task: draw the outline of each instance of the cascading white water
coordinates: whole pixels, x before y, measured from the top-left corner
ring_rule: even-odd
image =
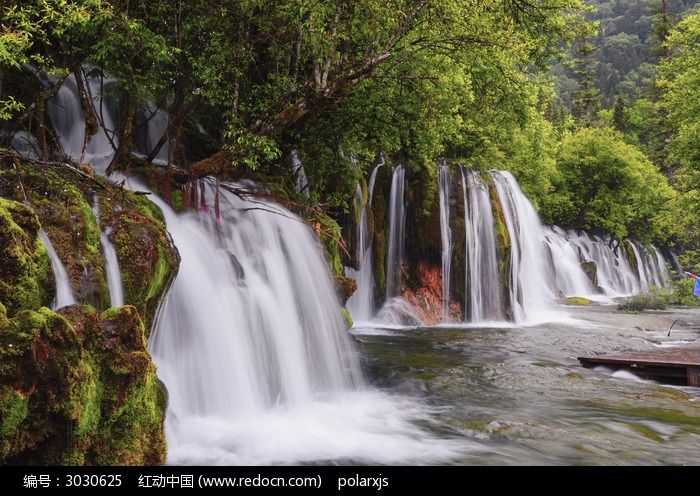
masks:
[[[100,242],[105,263],[105,272],[110,298],[110,305],[113,307],[123,306],[125,304],[123,287],[117,254],[114,246],[109,239],[109,232],[105,231],[101,231],[100,236]]]
[[[354,200],[354,207],[356,214],[360,216],[357,226],[357,235],[359,266],[357,270],[350,268],[346,269],[346,275],[355,279],[358,288],[348,300],[346,306],[354,322],[359,323],[370,322],[374,314],[374,293],[375,289],[373,261],[371,239],[368,224],[368,211],[370,207],[377,171],[384,164],[380,163],[373,170],[370,176],[368,188],[368,197],[365,201],[361,185],[358,183]]]
[[[295,178],[296,184],[296,191],[308,197],[308,186],[309,188],[308,180],[303,163],[302,163],[297,150],[293,150],[291,153],[291,159],[292,171]]]
[[[632,241],[628,240],[632,248],[636,258],[641,280],[643,281],[642,290],[647,292],[652,285],[658,288],[666,286],[669,278],[664,260],[656,247],[651,246],[652,254],[647,248]]]
[[[639,249],[635,244],[628,240],[623,241],[628,244],[631,248],[634,254],[636,260],[637,270],[637,275],[639,279],[641,287],[641,291],[647,291],[649,287],[649,282],[647,276],[647,270],[645,270],[644,260],[643,260]]]
[[[54,98],[48,101],[47,110],[64,154],[69,159],[75,162],[80,161],[85,139],[85,122],[79,96],[78,86],[72,74],[65,81]],[[96,115],[101,124],[98,131],[91,139],[83,159],[98,169],[105,168],[111,160],[115,151],[109,138],[117,147],[119,140],[107,97],[103,97],[103,88],[106,92],[116,84],[116,80],[112,78],[99,78],[87,77],[85,83],[93,98],[92,104]]]
[[[543,246],[544,236],[542,225],[533,206],[521,191],[516,180],[508,171],[492,171],[491,173],[500,202],[509,234],[511,247],[510,256],[510,295],[513,318],[516,322],[531,320],[539,321],[548,320],[551,316],[550,302],[554,298],[543,276],[546,272],[546,259]]]
[[[109,238],[109,232],[100,229],[100,243],[103,257],[105,264],[105,275],[109,293],[111,307],[118,307],[124,305],[124,296],[122,279],[117,254],[114,246]],[[92,207],[95,218],[99,227],[99,198],[95,196]]]
[[[451,176],[449,166],[444,163],[439,166],[438,179],[439,207],[440,207],[440,224],[442,251],[441,273],[442,281],[443,317],[445,321],[449,320],[450,288],[452,245],[452,234],[450,224],[450,194]]]
[[[134,150],[138,155],[147,156],[153,151],[163,135],[167,130],[169,122],[169,118],[168,113],[154,104],[150,102],[146,104],[144,109],[138,113],[134,141]],[[170,157],[170,143],[167,139],[154,158],[153,162],[159,164],[167,164],[171,162]]]
[[[582,268],[577,248],[567,238],[565,233],[557,226],[545,227],[545,240],[551,253],[551,264],[553,269],[552,280],[553,289],[564,296],[582,296],[591,297],[596,293],[591,281]]]
[[[44,230],[41,229],[37,232],[39,237],[46,248],[50,261],[55,280],[56,292],[54,300],[52,304],[52,309],[56,310],[63,307],[75,304],[76,300],[65,268],[53,246],[52,242]]]
[[[169,394],[166,430],[170,463],[281,464],[339,461],[376,464],[438,463],[460,457],[465,453],[465,444],[439,440],[415,424],[432,421],[432,411],[414,398],[391,396],[363,387],[355,353],[349,341],[335,291],[320,246],[310,229],[291,213],[278,206],[257,200],[253,204],[223,191],[220,198],[221,224],[210,211],[178,214],[155,195],[149,197],[161,207],[181,257],[181,266],[171,289],[161,304],[149,345]],[[73,131],[79,130],[81,147],[84,125],[79,101],[64,94],[65,112],[57,130],[62,143],[70,145]],[[117,172],[113,177],[132,189],[147,190],[146,186]],[[95,156],[111,158],[111,148],[95,151]],[[65,146],[74,161],[81,149]],[[207,204],[213,205],[211,186],[207,186]],[[108,160],[101,160],[95,169],[101,174]],[[57,276],[59,291],[67,277]]]
[[[576,279],[580,279],[576,266],[583,262],[594,262],[599,287],[603,295],[609,298],[632,295],[649,290],[649,283],[661,287],[666,287],[670,280],[665,260],[657,248],[651,247],[653,254],[643,247],[628,240],[622,243],[629,243],[637,265],[637,271],[631,265],[626,255],[624,246],[610,240],[588,235],[584,232],[568,231],[552,226],[547,232],[547,240],[551,248],[558,254],[552,258],[556,275],[555,288],[567,295],[582,295],[587,296],[584,289],[563,279],[560,274],[574,275]]]
[[[464,206],[465,236],[465,310],[465,320],[470,322],[493,321],[499,321],[504,319],[499,280],[499,274],[493,217],[488,189],[474,170],[461,167]]]
[[[212,414],[234,419],[254,415],[277,404],[304,403],[320,393],[351,388],[361,380],[344,331],[344,324],[334,290],[317,243],[308,227],[290,213],[275,205],[263,203],[264,212],[245,211],[262,203],[245,202],[221,188],[222,223],[217,226],[213,217],[192,213],[178,217],[160,200],[154,199],[163,211],[182,258],[178,275],[163,305],[153,339],[154,355],[161,366],[165,383],[174,385],[171,396],[173,420],[197,414]],[[214,205],[211,187],[207,187],[208,204]]]
[[[406,215],[404,199],[405,177],[405,169],[402,164],[393,168],[389,205],[389,224],[388,243],[386,269],[386,301],[401,294],[403,270],[402,269],[405,239],[404,234]]]
[[[196,211],[178,215],[159,198],[152,198],[163,210],[169,230],[181,254],[180,270],[160,310],[150,345],[160,376],[169,389],[167,430],[171,463],[299,463],[334,459],[363,460],[384,463],[417,458],[413,450],[441,458],[454,451],[434,443],[430,437],[407,421],[417,410],[363,387],[357,361],[346,332],[335,292],[317,239],[301,220],[281,207],[258,199],[251,203],[221,189],[221,224],[217,224],[212,215]],[[207,204],[213,204],[211,184],[207,188]],[[393,420],[386,425],[387,414]]]
[[[368,205],[371,206],[373,199],[373,193],[376,181],[376,178],[379,170],[385,163],[383,156],[382,156],[378,164],[374,168],[370,176],[368,184],[368,194],[369,196],[368,201]]]
[[[657,247],[653,246],[654,254],[656,263],[655,267],[658,272],[660,284],[660,287],[666,287],[670,285],[670,275],[669,270],[667,266],[666,261],[660,251]]]

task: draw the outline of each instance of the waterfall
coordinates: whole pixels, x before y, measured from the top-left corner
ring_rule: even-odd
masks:
[[[440,224],[442,251],[441,275],[442,279],[443,317],[445,321],[449,320],[450,288],[450,274],[452,251],[452,235],[450,225],[450,190],[451,176],[448,164],[442,163],[439,168],[438,183],[440,215]]]
[[[625,253],[624,245],[619,245],[611,239],[605,239],[582,232],[566,231],[554,226],[547,232],[547,241],[556,253],[553,257],[554,269],[557,275],[556,287],[566,295],[585,295],[584,289],[561,279],[559,274],[566,274],[580,278],[574,265],[583,262],[594,262],[598,281],[598,286],[604,295],[610,298],[631,295],[647,291],[650,285],[665,287],[669,284],[670,278],[664,257],[656,247],[651,246],[652,253],[642,246],[630,240],[621,243],[628,243],[635,257],[637,270],[631,265]],[[561,247],[557,252],[556,245]]]
[[[545,227],[545,240],[551,254],[552,276],[553,291],[564,296],[578,296],[593,297],[596,291],[591,281],[582,268],[577,247],[569,240],[563,230],[556,226]]]
[[[647,291],[649,286],[649,282],[647,276],[647,271],[639,249],[635,244],[628,240],[623,241],[628,244],[631,248],[636,259],[637,271],[641,287],[641,291]]]
[[[359,264],[358,271],[351,268],[346,270],[347,276],[355,279],[357,286],[355,293],[348,299],[346,306],[353,320],[358,323],[370,321],[374,314],[374,293],[375,289],[374,276],[374,270],[371,240],[368,224],[368,208],[370,207],[377,171],[384,164],[380,163],[373,170],[370,176],[367,199],[364,198],[361,186],[358,182],[354,199],[355,214],[360,216],[357,225],[357,237]]]
[[[80,162],[85,138],[85,122],[81,105],[78,88],[75,77],[71,75],[65,81],[54,98],[48,101],[47,110],[64,154],[69,159],[74,162]],[[84,161],[89,163],[98,169],[103,169],[108,165],[114,154],[115,150],[110,142],[110,136],[114,144],[118,145],[117,127],[110,109],[109,92],[116,84],[116,79],[111,78],[87,77],[84,83],[92,96],[92,104],[96,115],[101,124],[97,132],[92,138],[86,151]]]
[[[49,257],[55,280],[56,292],[54,300],[52,304],[52,309],[56,310],[66,306],[72,305],[76,303],[75,299],[68,275],[64,266],[45,231],[41,228],[38,232],[39,237],[46,248]]]
[[[491,173],[502,209],[509,235],[511,245],[509,286],[513,317],[516,322],[530,320],[545,320],[553,297],[543,276],[546,272],[546,262],[543,245],[544,237],[542,225],[533,206],[520,189],[516,180],[508,171],[492,171]]]
[[[328,460],[356,460],[368,463],[393,463],[419,460],[423,457],[445,459],[455,455],[455,448],[438,444],[428,433],[411,424],[410,420],[421,413],[414,403],[365,389],[354,351],[347,334],[335,292],[320,245],[310,229],[296,216],[279,206],[256,198],[252,203],[220,189],[221,221],[218,225],[212,212],[193,211],[177,214],[159,197],[152,198],[161,208],[181,257],[180,270],[158,313],[156,325],[149,343],[160,377],[168,387],[169,403],[166,424],[170,463],[244,464],[248,465],[306,463]],[[212,185],[206,185],[207,205],[213,205]]]
[[[393,297],[400,295],[402,286],[402,268],[405,242],[404,235],[406,216],[406,212],[404,200],[405,176],[405,169],[402,164],[393,168],[389,205],[389,229],[386,270],[386,299],[388,300]]]
[[[169,229],[181,255],[180,270],[160,313],[153,341],[153,351],[165,383],[171,385],[171,410],[174,422],[196,414],[222,416],[226,418],[245,418],[278,404],[296,404],[308,401],[320,393],[351,388],[360,382],[354,356],[344,331],[344,324],[334,290],[317,241],[309,228],[290,212],[270,203],[243,201],[221,188],[221,225],[217,227],[214,217],[191,213],[178,216],[161,200],[153,198],[164,212]],[[208,186],[208,204],[213,206],[213,193]],[[262,204],[264,212],[245,211]]]
[[[124,305],[123,287],[121,274],[118,259],[115,248],[109,238],[110,233],[106,230],[100,230],[100,242],[103,258],[105,262],[105,275],[109,293],[111,307],[118,307]],[[99,228],[99,200],[96,195],[92,205],[92,209]]]
[[[378,171],[385,163],[383,156],[380,161],[374,168],[370,176],[368,184],[368,196],[369,194],[368,205],[370,206],[372,205],[373,193],[377,175]]]
[[[296,191],[308,197],[308,190],[309,186],[308,184],[308,180],[303,164],[300,158],[297,150],[292,150],[291,155],[292,172],[296,182]]]
[[[464,208],[465,236],[465,320],[472,322],[491,321],[499,321],[504,319],[499,280],[499,273],[493,217],[488,189],[474,170],[461,167]]]
[[[370,464],[410,464],[447,461],[463,456],[463,448],[436,438],[414,422],[429,419],[433,411],[414,399],[388,395],[365,387],[320,244],[310,228],[288,210],[257,198],[250,202],[228,192],[223,184],[219,191],[220,223],[211,208],[178,214],[156,195],[148,197],[162,209],[168,228],[181,256],[180,268],[168,294],[161,302],[148,345],[169,393],[166,430],[170,463],[221,464],[290,464],[347,461]],[[70,153],[71,133],[79,134],[82,148],[83,119],[79,101],[62,92],[65,115],[58,115],[60,141]],[[113,177],[130,189],[147,190],[145,184],[116,172]],[[215,205],[216,187],[204,184],[207,206]],[[59,294],[67,281],[64,270],[55,269]],[[100,150],[94,149],[95,156],[111,156],[111,147]],[[46,237],[52,262],[61,265]]]
[[[168,113],[158,107],[150,102],[146,104],[144,109],[137,113],[134,137],[134,150],[138,155],[147,156],[153,151],[163,135],[167,130],[169,122],[169,118]],[[159,164],[169,164],[171,144],[167,139],[152,162]]]
[[[100,242],[105,263],[105,269],[106,279],[108,287],[110,299],[110,306],[113,307],[123,306],[125,304],[122,280],[116,250],[110,240],[108,231],[101,231],[100,236]]]

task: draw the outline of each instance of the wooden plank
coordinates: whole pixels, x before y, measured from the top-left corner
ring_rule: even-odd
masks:
[[[583,366],[589,368],[600,365],[616,369],[622,369],[627,370],[641,377],[677,384],[700,387],[700,348],[683,348],[622,353],[577,358]]]
[[[582,364],[588,363],[593,364],[614,364],[627,365],[631,364],[686,368],[691,367],[695,367],[700,368],[700,348],[682,348],[684,349],[658,350],[604,355],[585,357],[577,357]]]

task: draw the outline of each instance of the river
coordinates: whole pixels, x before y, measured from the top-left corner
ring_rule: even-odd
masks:
[[[626,373],[583,369],[576,360],[577,356],[603,352],[638,350],[678,345],[697,346],[700,342],[700,310],[678,310],[638,314],[622,314],[607,305],[593,308],[567,308],[572,319],[564,324],[548,324],[529,327],[441,327],[406,329],[353,329],[367,375],[373,386],[398,396],[413,397],[431,411],[431,420],[422,422],[422,426],[461,454],[441,463],[507,465],[565,464],[569,465],[700,464],[700,389],[666,386],[650,381],[643,381]],[[668,329],[676,319],[681,319],[668,337]],[[437,462],[426,458],[425,464]]]

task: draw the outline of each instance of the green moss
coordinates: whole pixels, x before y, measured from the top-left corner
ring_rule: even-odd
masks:
[[[5,307],[0,301],[0,327],[2,327],[6,325],[8,321],[7,320],[7,312]]]
[[[171,196],[171,205],[174,210],[178,212],[182,212],[186,209],[183,198],[183,192],[179,189],[173,189]]]
[[[28,411],[28,398],[20,392],[14,390],[4,386],[0,393],[0,438],[5,439],[12,436],[23,421],[27,417]],[[5,451],[1,447],[0,450]]]
[[[373,197],[370,219],[370,229],[372,233],[372,240],[374,268],[374,276],[377,293],[384,295],[386,284],[386,275],[385,271],[386,263],[386,255],[387,235],[386,218],[387,214],[386,209],[387,202],[385,192],[389,186],[391,170],[388,166],[383,166],[377,172],[375,187],[373,193]]]
[[[148,328],[154,317],[160,299],[174,277],[179,260],[175,249],[165,229],[162,214],[159,208],[137,195],[125,192],[120,196],[104,197],[102,201],[101,217],[103,224],[111,230],[110,239],[114,245],[119,263],[126,302],[137,307]]]
[[[351,315],[348,309],[344,307],[343,306],[341,310],[344,319],[346,323],[348,329],[352,327],[354,323]]]
[[[494,222],[494,228],[496,236],[497,250],[499,273],[501,279],[502,299],[504,307],[504,314],[510,318],[513,318],[513,303],[510,299],[512,282],[510,270],[511,262],[511,242],[503,209],[496,188],[490,175],[487,175],[488,187]]]
[[[662,408],[646,407],[612,407],[608,410],[623,416],[641,419],[646,419],[658,421],[673,425],[689,427],[696,431],[700,428],[700,417],[696,415],[697,412],[689,414],[682,411]]]
[[[37,235],[40,225],[36,216],[27,206],[17,202],[0,198],[0,299],[9,315],[13,315],[22,309],[35,309],[50,302],[53,295],[53,279],[51,275],[47,252]]]
[[[629,423],[628,425],[631,429],[635,431],[644,437],[650,440],[657,442],[663,442],[664,440],[656,431],[645,425],[637,423]]]
[[[573,297],[567,297],[562,300],[563,303],[568,305],[585,306],[589,306],[597,304],[589,299],[582,297],[575,296]]]
[[[95,183],[89,182],[81,183],[75,176],[29,163],[22,163],[19,172],[27,197],[65,267],[77,300],[103,308],[109,304],[109,297],[100,245],[100,230],[90,204],[86,199],[85,190],[90,197]],[[16,173],[12,170],[0,170],[0,177],[9,182],[17,183]],[[13,199],[20,201],[24,199],[20,189],[13,190]]]
[[[137,310],[130,306],[108,310],[99,316],[86,307],[76,306],[67,308],[62,316],[43,307],[39,312],[22,311],[0,328],[0,409],[2,416],[0,426],[0,463],[67,464],[159,464],[165,461],[165,440],[163,426],[166,398],[162,384],[158,381],[150,355],[145,347],[144,329]]]
[[[168,255],[163,247],[159,246],[158,248],[159,252],[159,256],[157,260],[156,266],[147,288],[146,295],[146,301],[156,301],[155,298],[159,296],[162,289],[165,285],[167,279],[172,273],[171,271],[172,267],[168,259]]]

